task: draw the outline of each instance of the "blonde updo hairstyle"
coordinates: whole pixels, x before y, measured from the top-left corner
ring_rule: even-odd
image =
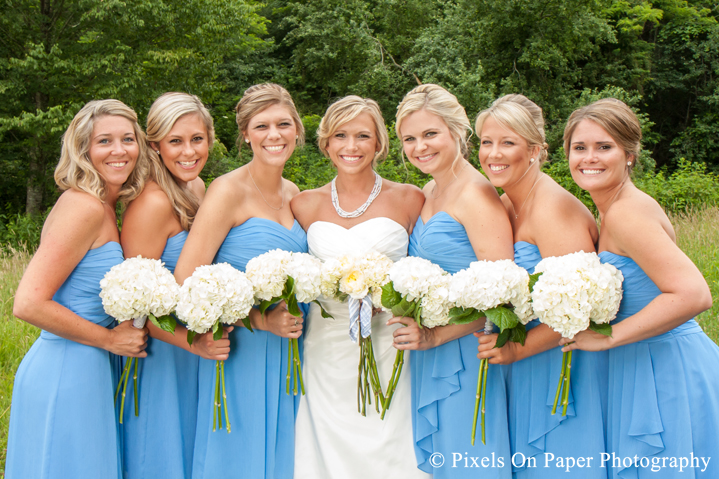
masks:
[[[571,141],[572,136],[578,124],[584,120],[589,120],[601,126],[624,151],[628,159],[632,164],[628,166],[630,174],[639,156],[642,136],[641,125],[635,113],[623,101],[613,98],[605,98],[574,111],[570,116],[565,127],[563,138],[564,142],[565,154],[569,156]]]
[[[458,101],[455,96],[437,84],[424,84],[416,87],[406,94],[398,106],[397,110],[395,130],[398,138],[402,138],[400,131],[402,123],[408,116],[417,111],[424,110],[439,117],[444,121],[456,143],[457,149],[462,158],[467,159],[469,154],[468,136],[472,134],[471,125],[464,108]],[[455,162],[461,158],[457,157]]]
[[[363,113],[368,113],[374,122],[379,148],[372,162],[372,168],[387,157],[389,150],[389,140],[385,123],[378,104],[373,100],[355,95],[351,95],[338,100],[329,106],[319,125],[317,132],[317,145],[325,157],[329,158],[327,147],[332,136],[343,124],[353,120]]]
[[[106,116],[117,116],[127,119],[132,125],[139,152],[135,167],[121,188],[118,201],[123,206],[139,195],[143,188],[148,169],[148,157],[149,149],[145,139],[145,135],[137,122],[137,115],[132,109],[120,101],[112,99],[90,101],[75,116],[68,127],[62,138],[61,156],[54,173],[55,182],[60,190],[76,189],[88,193],[104,203],[107,194],[105,181],[93,165],[89,153],[92,133],[96,121]]]
[[[289,92],[283,87],[274,83],[264,83],[251,86],[245,92],[235,108],[236,114],[236,120],[239,130],[239,135],[237,141],[238,150],[241,150],[244,138],[250,121],[255,115],[274,105],[280,105],[287,108],[295,125],[297,133],[297,146],[303,146],[305,139],[305,135],[304,126]]]
[[[548,159],[548,144],[546,143],[545,126],[542,109],[522,94],[509,94],[495,100],[491,106],[478,114],[475,124],[475,132],[480,138],[483,124],[490,116],[503,127],[513,131],[523,138],[528,144],[529,148],[540,147],[540,152],[537,159],[540,166]]]
[[[209,150],[210,152],[214,143],[214,126],[212,117],[207,109],[198,97],[186,93],[170,92],[164,94],[157,98],[151,107],[147,119],[147,142],[159,142],[167,136],[180,118],[189,115],[197,115],[205,127]],[[179,185],[164,164],[159,154],[151,149],[149,153],[150,165],[150,178],[155,181],[166,194],[183,229],[189,232],[199,207],[199,200],[190,189]]]

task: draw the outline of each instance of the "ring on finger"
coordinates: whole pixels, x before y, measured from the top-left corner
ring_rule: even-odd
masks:
[[[299,326],[297,325],[299,324],[297,319],[295,319],[294,324],[295,326]]]

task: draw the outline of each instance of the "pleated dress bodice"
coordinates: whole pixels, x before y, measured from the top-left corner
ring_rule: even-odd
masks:
[[[199,386],[199,401],[193,472],[193,479],[213,479],[242,477],[282,479],[292,477],[294,466],[294,424],[300,396],[287,395],[284,388],[287,371],[288,339],[257,329],[253,333],[238,324],[230,334],[231,352],[224,366],[229,419],[233,430],[229,435],[225,430],[212,431],[212,410],[215,375],[215,361],[200,359]],[[296,252],[308,252],[305,232],[296,221],[290,229],[273,221],[261,218],[252,218],[231,229],[216,254],[215,263],[226,262],[242,272],[250,259],[274,249]]]
[[[716,438],[716,432],[719,428],[719,371],[715,366],[719,361],[719,348],[703,331],[693,318],[668,332],[609,350],[609,394],[607,440],[607,449],[620,460],[609,463],[611,478],[651,478],[719,477],[719,465],[714,461],[719,455],[719,442]],[[599,254],[601,260],[618,268],[624,276],[622,301],[614,324],[620,323],[642,310],[662,292],[632,258],[605,251]],[[693,463],[682,471],[677,468],[661,467],[652,472],[652,461],[667,466],[673,457],[677,461],[685,456]],[[634,456],[641,459],[635,465]],[[703,461],[711,457],[706,466]]]
[[[119,358],[105,350],[68,340],[44,330],[22,360],[15,377],[11,410],[5,476],[9,479],[31,478],[54,479],[75,478],[79,479],[110,478],[122,478],[121,446],[113,398],[115,384],[119,377]],[[54,295],[53,300],[90,322],[105,327],[111,327],[115,320],[104,312],[100,295],[100,281],[111,268],[123,261],[122,250],[118,242],[110,242],[95,249],[89,250]]]
[[[486,446],[478,439],[473,447],[470,443],[472,420],[480,361],[476,358],[478,342],[474,335],[470,334],[426,351],[412,351],[412,402],[415,451],[420,469],[433,474],[435,478],[477,477],[478,469],[465,466],[463,460],[452,468],[453,453],[467,453],[469,457],[488,458],[490,466],[480,471],[484,478],[507,478],[511,476],[511,470],[506,395],[506,367],[490,365],[486,391]],[[439,212],[425,223],[419,217],[410,237],[409,255],[425,258],[451,274],[464,269],[477,259],[464,226],[445,212]],[[433,467],[437,452],[447,460],[441,467]]]

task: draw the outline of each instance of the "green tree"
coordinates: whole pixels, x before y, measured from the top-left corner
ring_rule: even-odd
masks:
[[[59,137],[81,105],[92,99],[117,98],[134,107],[143,116],[155,97],[166,91],[176,90],[194,93],[210,104],[225,87],[218,80],[223,73],[224,58],[238,58],[265,43],[258,37],[265,32],[265,20],[255,12],[259,6],[252,1],[232,0],[172,0],[127,2],[120,0],[3,0],[0,15],[0,89],[5,100],[0,106],[0,141],[13,143],[16,158],[24,155],[24,161],[14,161],[26,181],[26,212],[36,213],[52,200],[51,171],[59,150]]]

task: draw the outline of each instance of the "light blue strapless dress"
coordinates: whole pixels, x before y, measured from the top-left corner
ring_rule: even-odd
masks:
[[[105,350],[85,345],[42,331],[20,364],[15,378],[10,421],[5,475],[6,479],[74,479],[121,478],[121,448],[113,397],[119,374],[119,358]],[[100,281],[109,269],[123,261],[122,249],[117,242],[109,242],[102,246],[88,251],[53,297],[55,301],[87,320],[105,327],[111,327],[115,321],[104,312],[100,295]]]
[[[277,479],[292,478],[294,469],[294,424],[300,396],[287,395],[285,389],[287,369],[288,340],[265,331],[249,332],[246,328],[237,326],[230,334],[231,352],[224,365],[229,418],[233,431],[228,434],[225,429],[212,431],[212,409],[215,378],[215,361],[200,359],[198,421],[193,469],[193,479],[215,479],[243,477],[257,479]],[[291,230],[275,222],[260,218],[251,218],[244,223],[231,229],[216,255],[215,263],[227,262],[243,272],[249,260],[274,248],[295,252],[308,252],[305,232],[296,220]]]
[[[648,339],[609,350],[609,394],[607,440],[607,451],[619,460],[629,457],[628,464],[615,463],[613,456],[608,463],[612,478],[719,478],[719,347],[708,338],[693,318],[669,332]],[[631,258],[605,251],[599,254],[601,260],[618,268],[624,274],[623,297],[615,324],[637,313],[662,292]],[[678,461],[682,458],[711,458],[706,469],[701,459],[695,460],[693,466],[680,471]],[[657,461],[660,467],[664,457],[663,467],[655,472],[651,471],[652,461]],[[635,457],[648,459],[636,467],[632,463]],[[670,467],[671,458],[677,458],[677,468]]]
[[[559,476],[586,478],[607,478],[607,469],[600,467],[602,454],[605,450],[605,435],[607,399],[607,375],[608,353],[580,351],[574,353],[572,359],[572,373],[567,416],[562,417],[560,409],[555,415],[551,415],[562,363],[563,355],[560,346],[511,364],[508,395],[510,434],[513,458],[513,471],[516,478],[540,478],[553,479]],[[514,244],[516,263],[531,273],[542,258],[537,246],[527,242],[520,241]],[[546,461],[545,453],[560,457],[592,457],[591,467],[570,469],[570,474],[557,467],[558,461]],[[540,324],[538,320],[533,320],[525,327],[529,330]],[[536,464],[526,460],[535,455]]]
[[[123,424],[123,462],[126,479],[191,478],[192,464],[197,418],[198,392],[198,356],[160,340],[149,338],[147,350],[148,356],[139,362],[139,416],[135,416],[133,403],[133,382],[128,384]],[[188,233],[183,231],[168,239],[161,258],[167,268],[173,273]]]
[[[433,473],[435,478],[507,478],[511,476],[510,452],[506,394],[506,367],[490,364],[486,393],[486,446],[481,443],[481,428],[478,422],[475,446],[471,446],[472,421],[480,362],[477,358],[477,337],[469,335],[425,351],[412,351],[412,402],[415,449],[419,468],[426,472]],[[470,263],[477,260],[464,227],[445,212],[438,212],[425,225],[419,217],[410,238],[409,255],[427,259],[451,273],[467,268]],[[438,453],[444,457],[444,464],[437,468]],[[472,464],[472,456],[480,466]],[[487,458],[483,466],[482,458]]]

